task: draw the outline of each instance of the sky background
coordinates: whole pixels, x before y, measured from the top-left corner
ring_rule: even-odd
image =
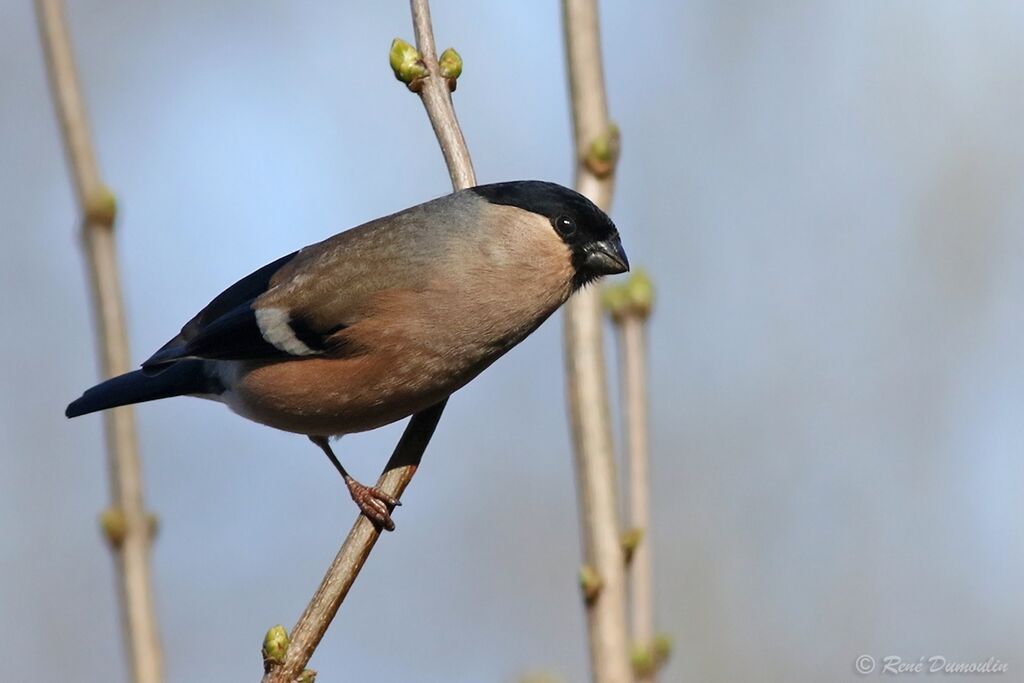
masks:
[[[658,626],[677,643],[664,682],[854,680],[857,655],[1008,661],[1002,681],[1024,681],[1024,463],[1024,363],[1024,134],[1024,4],[1017,2],[795,0],[777,3],[689,1],[601,4],[610,110],[624,134],[614,215],[632,262],[652,272],[659,294],[650,327],[655,575]],[[386,55],[393,36],[413,37],[405,2],[72,1],[69,19],[102,171],[119,199],[118,236],[133,358],[140,363],[222,288],[265,262],[343,229],[448,192],[447,174],[421,105],[391,76]],[[323,681],[511,683],[526,671],[550,671],[569,683],[588,678],[583,621],[576,583],[580,549],[561,369],[561,321],[555,318],[454,398],[396,519],[398,531],[381,540],[311,664]],[[64,405],[97,380],[97,361],[73,197],[51,106],[31,2],[0,0],[0,320],[0,645],[6,680],[126,682],[111,561],[95,522],[108,497],[100,417],[64,420]],[[169,681],[256,681],[263,633],[273,624],[293,625],[355,517],[353,505],[325,457],[305,440],[241,420],[219,405],[178,398],[138,408],[148,503],[162,520],[152,561]],[[480,3],[434,0],[437,45],[457,47],[466,64],[454,99],[481,182],[534,178],[570,183],[573,165],[557,2]],[[373,480],[401,431],[394,427],[342,440],[338,453],[358,478]]]

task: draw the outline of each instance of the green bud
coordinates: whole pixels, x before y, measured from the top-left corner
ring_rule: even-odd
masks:
[[[113,506],[105,509],[99,516],[99,523],[102,531],[109,544],[115,548],[120,547],[124,540],[127,534],[127,520],[122,510]]]
[[[439,57],[439,65],[440,75],[446,79],[456,79],[461,75],[463,68],[463,61],[459,53],[452,48],[446,48]]]
[[[652,280],[643,269],[636,269],[626,284],[627,295],[633,312],[645,320],[650,314],[653,305],[654,291]]]
[[[427,76],[428,71],[419,53],[414,46],[399,38],[395,38],[392,43],[389,54],[389,61],[396,78],[406,84],[412,89],[414,82]]]
[[[635,551],[644,537],[644,531],[639,528],[632,528],[622,533],[620,540],[623,550],[626,564],[628,565],[631,561]]]
[[[659,668],[663,666],[670,656],[672,649],[672,639],[666,634],[662,633],[655,636],[651,648],[655,666]]]
[[[633,645],[630,655],[631,664],[635,675],[640,679],[649,678],[656,672],[656,667],[654,657],[651,648],[645,644]]]
[[[615,169],[621,150],[621,137],[619,129],[615,123],[609,123],[607,130],[592,141],[589,146],[584,160],[586,167],[598,178],[608,177]]]
[[[317,671],[310,669],[305,669],[299,676],[296,680],[296,683],[314,683],[317,675]]]
[[[287,631],[282,625],[276,625],[268,630],[263,643],[262,652],[265,665],[270,663],[281,664],[284,662],[286,654],[290,641]]]
[[[583,592],[584,598],[587,604],[592,604],[596,599],[600,593],[603,586],[603,581],[600,576],[594,568],[588,565],[585,565],[580,568],[579,579],[581,588]]]
[[[159,517],[154,513],[149,513],[146,517],[150,539],[155,539],[159,531],[160,523]]]
[[[110,189],[105,186],[101,186],[90,196],[86,198],[84,210],[85,218],[88,223],[98,223],[107,227],[112,227],[116,218],[117,208],[116,198]]]
[[[625,286],[616,284],[606,284],[602,291],[602,304],[608,314],[614,323],[620,323],[628,310],[630,302],[629,295]]]

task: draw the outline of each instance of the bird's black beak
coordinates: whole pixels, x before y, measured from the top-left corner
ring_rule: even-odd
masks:
[[[584,265],[587,270],[597,276],[618,274],[629,271],[629,262],[621,244],[620,237],[616,235],[608,239],[594,242],[586,247]]]

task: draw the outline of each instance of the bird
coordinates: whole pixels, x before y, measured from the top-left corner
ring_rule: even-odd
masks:
[[[140,369],[100,382],[66,407],[69,418],[121,406],[178,396],[192,396],[222,402],[238,415],[270,427],[306,436],[328,456],[363,515],[386,530],[395,529],[389,512],[400,502],[381,490],[361,484],[346,471],[332,449],[330,439],[387,425],[434,406],[462,387],[535,330],[575,292],[600,277],[629,271],[629,264],[616,226],[606,213],[581,194],[555,183],[527,180],[481,185],[461,190],[355,227],[281,257],[228,287],[182,327],[180,332],[143,362]]]

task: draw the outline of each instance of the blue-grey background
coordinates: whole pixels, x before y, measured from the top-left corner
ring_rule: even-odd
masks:
[[[652,271],[660,292],[651,328],[654,537],[658,624],[677,641],[665,681],[848,680],[857,654],[1008,661],[1002,680],[1024,680],[1023,362],[1024,214],[1024,5],[1017,2],[805,1],[770,3],[687,0],[643,3],[604,2],[602,15],[610,105],[625,137],[614,215],[633,261]],[[392,36],[412,37],[406,3],[73,0],[69,17],[102,169],[120,201],[119,243],[133,355],[140,362],[226,284],[283,253],[363,221],[447,192],[448,179],[421,105],[390,74],[385,56]],[[580,548],[560,368],[560,324],[553,320],[454,399],[397,519],[399,531],[382,539],[312,663],[324,681],[439,682],[515,681],[525,671],[551,671],[567,681],[586,681],[583,621],[575,584]],[[0,3],[0,358],[0,649],[5,680],[125,681],[111,561],[95,524],[108,495],[100,418],[65,421],[63,406],[97,379],[96,356],[72,195],[46,84],[31,2]],[[153,563],[169,681],[245,681],[259,677],[261,636],[274,623],[293,624],[355,516],[353,506],[323,455],[302,439],[245,422],[218,406],[184,398],[138,409],[148,500],[162,521]],[[455,99],[481,182],[533,177],[571,183],[570,129],[557,2],[478,3],[434,0],[438,46],[455,45],[467,63]],[[339,451],[358,477],[373,479],[399,434],[395,427],[343,441]]]

